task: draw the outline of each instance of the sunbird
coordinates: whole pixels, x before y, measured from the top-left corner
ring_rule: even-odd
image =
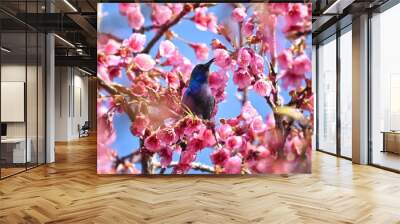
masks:
[[[214,58],[208,62],[204,64],[199,64],[195,66],[191,74],[189,84],[183,96],[182,101],[183,105],[189,109],[194,114],[203,119],[210,119],[215,106],[215,99],[211,91],[208,80],[210,71],[209,72],[210,66],[214,61]]]

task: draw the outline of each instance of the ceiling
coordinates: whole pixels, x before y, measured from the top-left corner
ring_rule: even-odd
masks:
[[[333,34],[338,28],[340,29],[350,24],[351,24],[352,18],[366,12],[375,10],[376,9],[384,4],[390,0],[312,0],[313,6],[313,15],[312,19],[313,25],[312,31],[313,35],[313,43],[315,43],[322,39]]]
[[[97,0],[0,0],[0,25],[2,33],[2,44],[12,51],[6,54],[10,59],[21,60],[25,59],[26,54],[29,58],[36,55],[37,47],[42,48],[41,44],[38,46],[36,38],[37,33],[49,32],[57,34],[55,42],[56,65],[61,65],[78,66],[95,73],[96,67],[96,50]]]

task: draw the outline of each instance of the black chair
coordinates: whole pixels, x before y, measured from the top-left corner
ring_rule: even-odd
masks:
[[[78,125],[79,138],[84,137],[90,136],[89,135],[90,125],[89,121],[85,121],[84,125],[82,126]]]

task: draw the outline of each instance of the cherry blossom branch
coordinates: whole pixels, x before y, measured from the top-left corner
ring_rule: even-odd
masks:
[[[109,84],[105,83],[102,79],[98,78],[97,77],[99,86],[105,90],[110,94],[116,96],[121,96],[121,92],[125,93],[130,95],[130,91],[127,88],[115,83],[111,84]],[[132,122],[134,121],[136,116],[134,111],[130,105],[129,106],[129,101],[126,100],[124,96],[123,98],[123,100],[121,103],[123,108],[126,112]]]
[[[289,106],[295,106],[296,108],[300,108],[304,101],[304,100],[311,91],[311,87],[308,86],[305,88],[300,92],[294,94],[298,94],[296,96],[292,96],[292,97],[291,101],[286,105]]]
[[[272,95],[272,99],[271,96],[266,96],[265,98],[272,110],[275,110],[278,105],[279,107],[278,100],[278,96],[277,81],[277,74],[275,71],[274,66],[271,61],[269,64],[270,70],[269,76],[271,83],[272,81],[273,89],[271,93]]]
[[[189,4],[185,4],[184,8],[174,19],[162,26],[160,28],[156,34],[152,39],[147,45],[142,52],[143,53],[149,53],[151,49],[155,44],[164,34],[167,30],[176,24],[187,14],[192,10],[192,6]],[[195,8],[199,7],[200,4],[199,3],[195,3],[194,5],[193,3],[193,8]]]
[[[197,162],[193,162],[189,165],[191,165],[191,169],[200,171],[205,172],[211,173],[215,173],[215,169],[213,167],[203,164]],[[153,162],[153,167],[154,165],[155,169],[163,169],[160,163],[158,162]],[[168,168],[172,168],[178,165],[179,163],[176,161],[172,162],[166,167]]]
[[[129,162],[133,164],[139,162],[141,159],[141,154],[140,150],[137,150],[127,155],[122,157],[118,157],[116,158],[114,167],[116,168],[121,164],[125,164],[125,162]]]
[[[138,30],[133,29],[132,31],[135,32],[143,33],[151,30],[161,28],[161,26],[159,25],[150,25],[148,26],[144,26]]]

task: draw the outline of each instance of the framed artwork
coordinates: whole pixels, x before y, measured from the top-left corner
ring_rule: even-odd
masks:
[[[312,51],[311,36],[311,3],[99,3],[98,8],[98,99],[97,174],[129,174],[152,175],[209,174],[215,175],[240,174],[246,175],[266,174],[311,173],[311,146],[313,127],[314,100],[312,91],[311,58]]]

